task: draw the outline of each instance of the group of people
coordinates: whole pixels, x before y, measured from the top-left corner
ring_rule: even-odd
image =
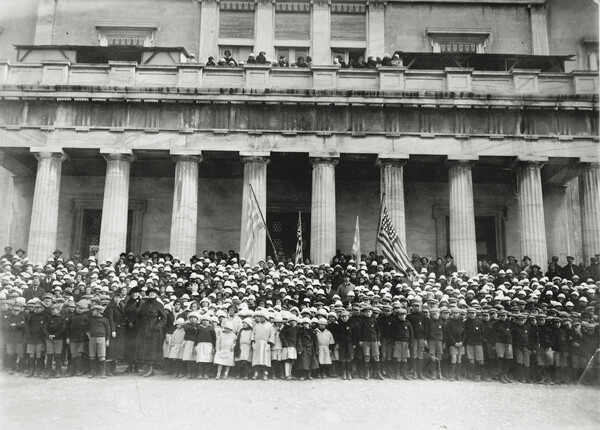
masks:
[[[280,55],[276,61],[272,61],[267,55],[265,51],[260,51],[258,55],[250,53],[246,61],[236,61],[229,50],[225,50],[223,57],[217,60],[212,56],[208,57],[206,64],[207,67],[237,67],[246,64],[256,64],[269,65],[272,67],[308,68],[312,66],[312,60],[311,56],[300,56],[291,64],[285,55]],[[333,64],[345,69],[375,69],[379,67],[399,67],[403,66],[402,60],[398,54],[389,55],[387,53],[382,57],[369,56],[366,61],[364,56],[360,56],[356,59],[350,58],[347,62],[342,55],[338,55],[333,59]],[[193,61],[196,61],[194,56]]]
[[[599,309],[598,278],[581,276],[583,272],[571,273],[573,261],[562,267],[553,260],[550,265],[561,273],[550,277],[540,274],[526,257],[517,265],[512,257],[502,267],[493,262],[487,271],[470,277],[454,266],[450,254],[442,263],[444,274],[414,254],[415,277],[394,269],[386,259],[373,253],[361,256],[359,262],[338,252],[329,265],[297,264],[270,259],[250,265],[236,253],[208,252],[184,262],[167,253],[122,254],[117,261],[99,261],[93,256],[82,260],[79,253],[65,259],[59,249],[43,266],[31,263],[22,248],[14,256],[10,247],[0,261],[0,354],[4,371],[35,377],[86,376],[103,378],[117,373],[117,364],[127,365],[125,372],[153,376],[157,370],[178,378],[307,379],[337,377],[344,379],[460,379],[558,383],[576,383],[585,370],[598,384]],[[597,267],[586,268],[586,273],[597,274]]]

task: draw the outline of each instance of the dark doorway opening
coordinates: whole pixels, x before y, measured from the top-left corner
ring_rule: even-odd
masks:
[[[477,255],[478,260],[485,260],[493,262],[497,260],[497,245],[496,222],[495,216],[481,216],[479,217],[475,217],[476,243]]]
[[[294,260],[297,242],[297,234],[298,212],[267,212],[267,225],[277,252],[277,257],[280,262],[286,262],[290,260]],[[302,223],[303,256],[306,260],[310,255],[310,212],[305,213],[301,213]],[[267,255],[273,255],[273,249],[267,238]]]
[[[80,252],[83,258],[87,258],[91,255],[95,255],[98,249],[100,236],[102,213],[102,209],[83,209],[83,224],[81,246]],[[121,252],[128,252],[131,248],[132,237],[131,239],[132,230],[133,210],[128,210],[127,229],[127,234],[126,249]]]

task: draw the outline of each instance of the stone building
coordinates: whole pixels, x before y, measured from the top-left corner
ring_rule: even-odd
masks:
[[[85,256],[98,248],[100,258],[116,258],[121,251],[167,250],[183,260],[204,250],[244,249],[248,236],[244,227],[251,184],[278,249],[285,254],[294,253],[297,213],[302,213],[305,248],[314,263],[328,262],[337,249],[350,252],[356,216],[360,216],[363,250],[374,250],[381,192],[407,251],[432,258],[451,252],[458,266],[473,274],[478,260],[527,255],[545,269],[549,256],[573,256],[582,263],[600,251],[600,215],[598,117],[598,6],[593,0],[390,0],[386,1],[218,0],[142,0],[90,2],[79,0],[5,0],[0,21],[0,95],[0,242],[24,248],[35,262],[44,262],[57,247],[67,256],[78,250]],[[237,61],[264,50],[269,59],[312,56],[312,67],[302,68],[247,64],[236,67],[205,67],[209,55],[218,60],[227,49]],[[397,52],[404,63],[401,67],[341,68],[332,64],[337,56],[347,61]],[[264,235],[253,242],[255,257],[270,254]]]

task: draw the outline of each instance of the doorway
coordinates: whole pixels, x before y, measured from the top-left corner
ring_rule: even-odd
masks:
[[[486,260],[490,262],[495,262],[497,258],[497,243],[496,222],[496,218],[492,216],[477,216],[475,219],[476,247],[478,260]]]
[[[100,236],[102,213],[102,209],[84,209],[83,211],[81,247],[80,251],[83,258],[87,258],[91,255],[95,255],[98,249]],[[121,251],[124,252],[131,250],[132,234],[133,210],[128,210],[126,249]]]
[[[297,232],[298,212],[267,212],[266,222],[277,253],[277,257],[280,262],[287,262],[290,258],[293,262],[295,256],[297,241]],[[301,226],[303,243],[303,253],[304,259],[309,258],[310,254],[310,212],[302,212],[301,216],[302,220]],[[272,247],[267,238],[267,255],[273,255]]]

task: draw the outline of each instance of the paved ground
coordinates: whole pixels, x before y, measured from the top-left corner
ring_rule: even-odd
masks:
[[[120,376],[105,380],[82,378],[44,380],[2,375],[0,379],[0,426],[3,430],[28,428],[35,429],[184,429],[192,428],[269,429],[373,429],[600,429],[600,390],[581,386],[551,386],[489,383],[430,381],[342,381],[338,379],[307,381],[227,381],[177,379],[161,376],[151,378]]]

